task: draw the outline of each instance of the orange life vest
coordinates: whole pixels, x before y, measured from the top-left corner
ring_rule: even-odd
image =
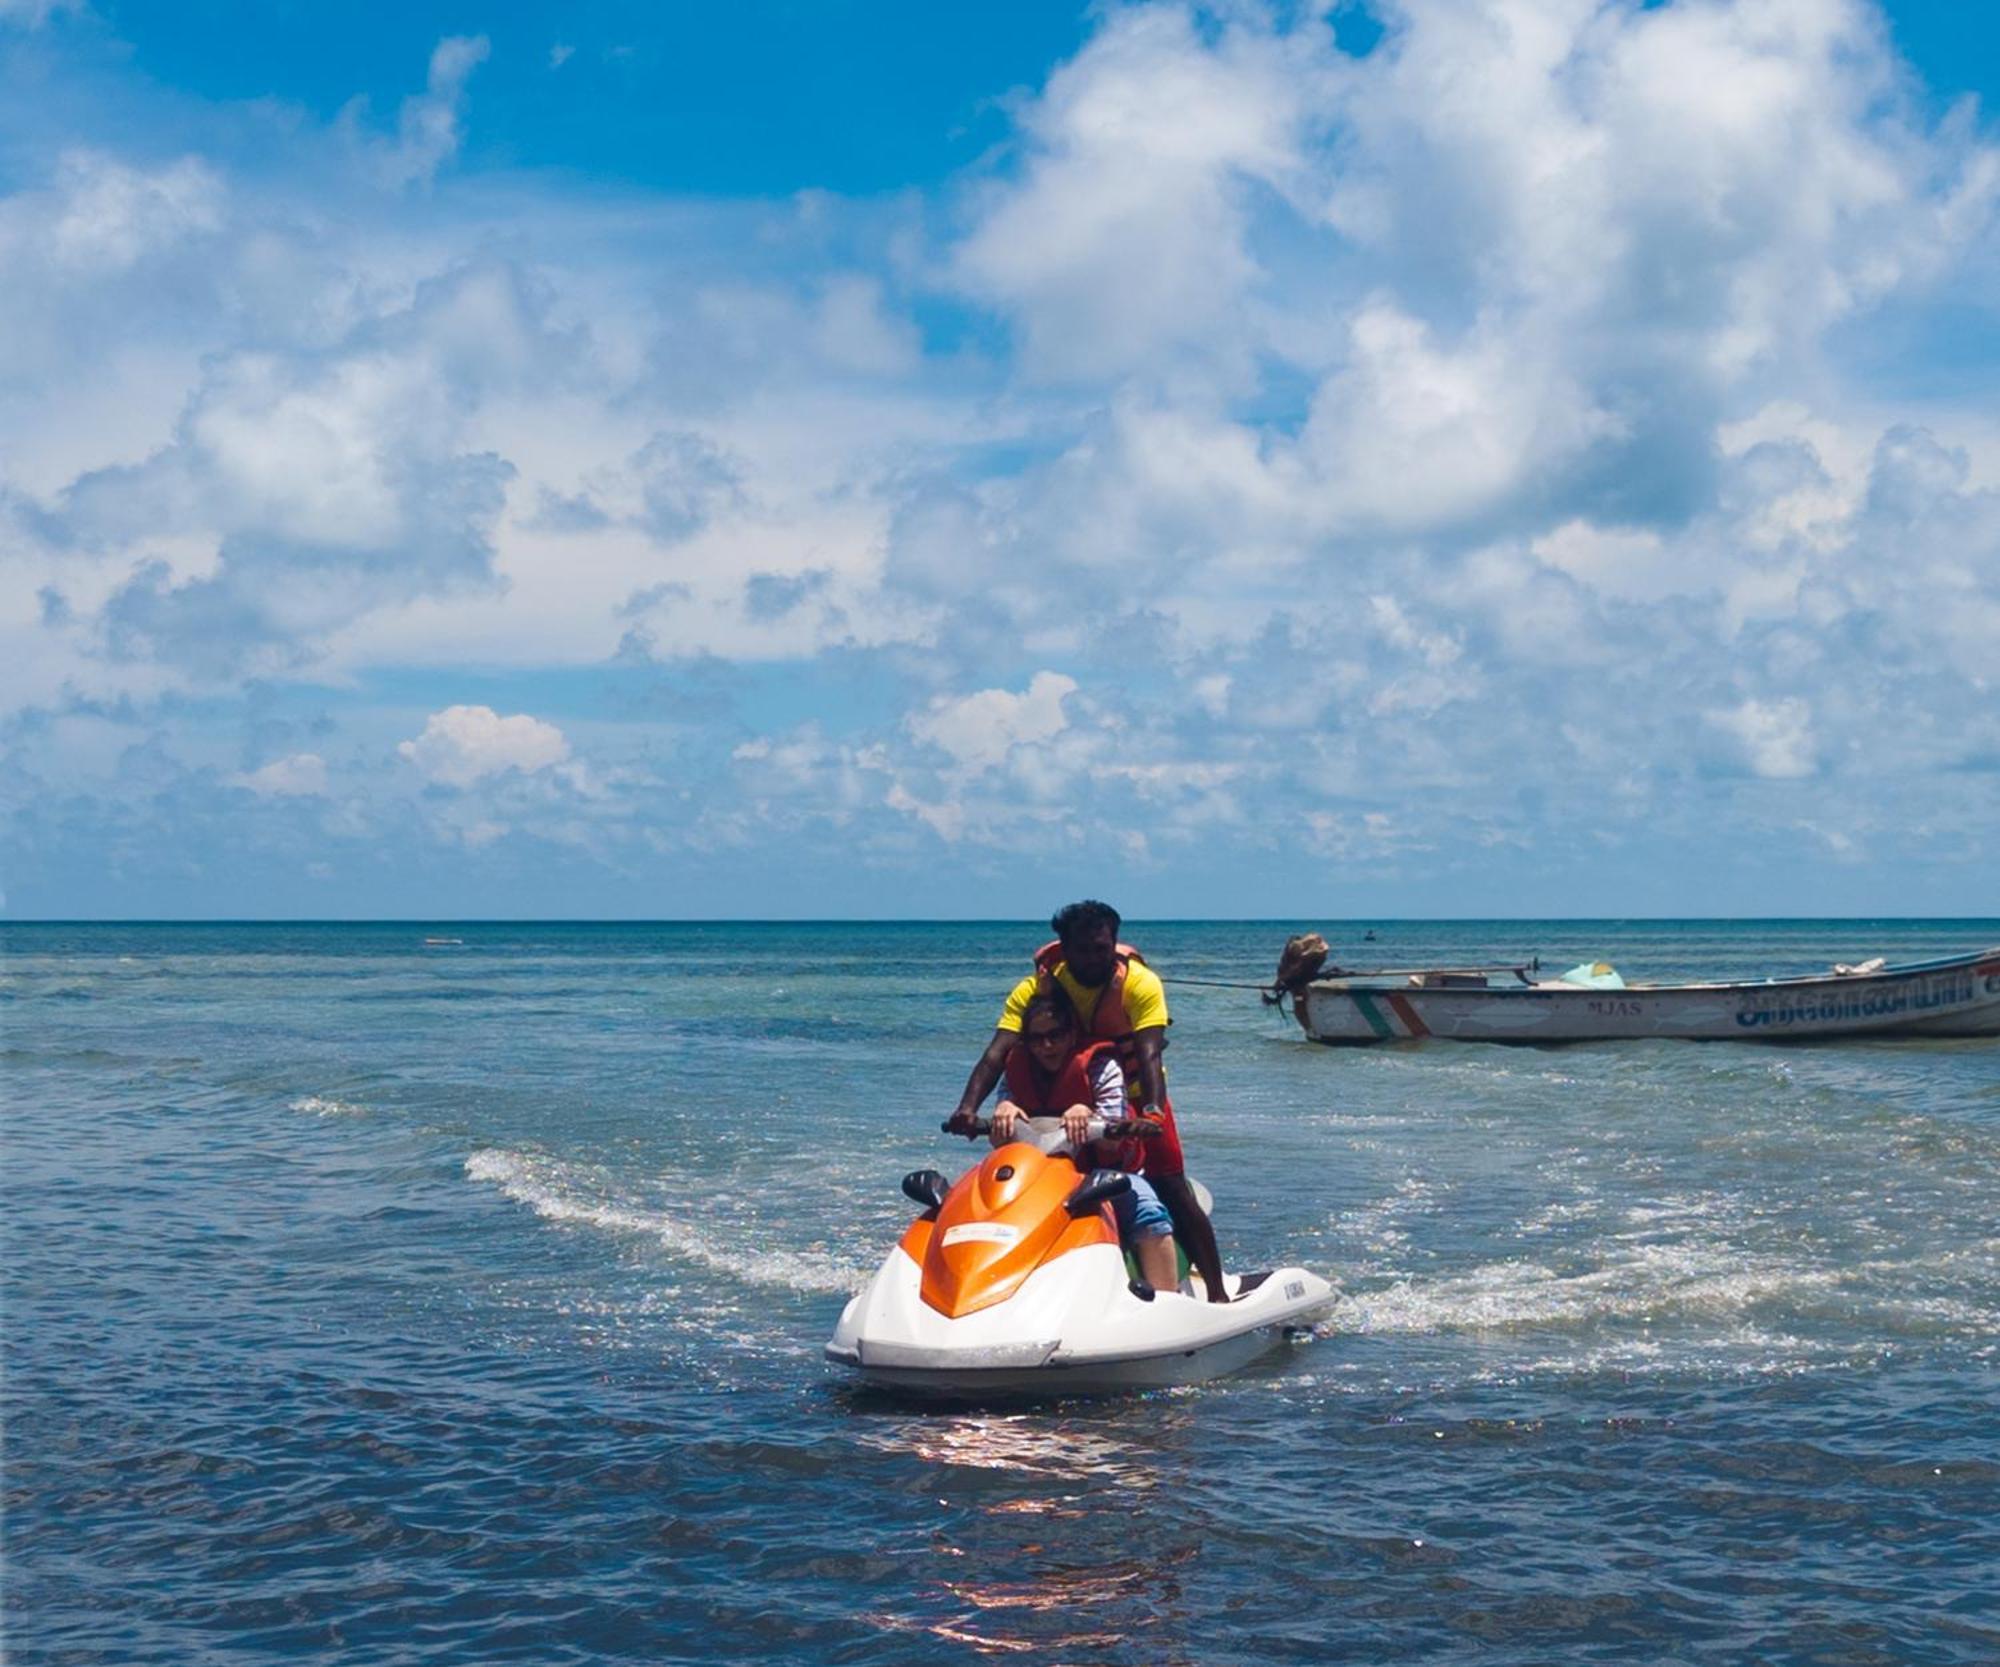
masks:
[[[1126,1080],[1128,1096],[1138,1102],[1144,1091],[1138,1073],[1139,1055],[1123,996],[1129,965],[1133,960],[1146,965],[1144,956],[1134,947],[1121,941],[1116,947],[1115,969],[1109,981],[1102,989],[1088,1019],[1082,1021],[1085,1035],[1113,1043]],[[1058,988],[1054,970],[1065,962],[1060,940],[1043,945],[1034,956],[1038,990]]]

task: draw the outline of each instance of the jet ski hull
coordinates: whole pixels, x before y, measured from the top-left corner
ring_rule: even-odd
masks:
[[[993,1308],[952,1318],[923,1302],[919,1264],[899,1248],[843,1313],[825,1355],[870,1383],[921,1396],[960,1399],[1106,1395],[1200,1383],[1241,1369],[1309,1326],[1335,1295],[1326,1281],[1297,1267],[1229,1280],[1234,1300],[1222,1305],[1179,1292],[1157,1292],[1148,1300],[1134,1293],[1116,1246],[1102,1245],[1073,1252],[1036,1271],[1008,1301]]]
[[[1037,1366],[966,1366],[948,1361],[886,1365],[847,1359],[830,1344],[827,1357],[854,1366],[865,1382],[915,1396],[945,1400],[1058,1399],[1108,1396],[1199,1384],[1243,1369],[1284,1342],[1285,1327],[1264,1327],[1173,1357],[1151,1357],[1122,1362],[1070,1362],[1051,1360]]]

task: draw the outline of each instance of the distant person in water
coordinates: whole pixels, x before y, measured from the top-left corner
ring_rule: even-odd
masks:
[[[1059,985],[1033,994],[1025,1005],[1019,1043],[1007,1054],[1001,1097],[992,1116],[992,1142],[997,1147],[1016,1137],[1019,1124],[1028,1117],[1058,1116],[1081,1168],[1117,1168],[1130,1176],[1130,1190],[1112,1200],[1122,1246],[1133,1254],[1143,1278],[1157,1289],[1173,1289],[1178,1281],[1172,1219],[1152,1186],[1138,1172],[1144,1161],[1143,1140],[1134,1137],[1087,1139],[1088,1124],[1095,1118],[1106,1125],[1124,1124],[1130,1116],[1115,1044],[1083,1037],[1073,1006]]]
[[[952,1122],[964,1128],[970,1125],[981,1102],[1001,1078],[1009,1055],[1019,1046],[1028,1002],[1045,989],[1060,988],[1070,1000],[1085,1039],[1112,1042],[1123,1075],[1129,1115],[1160,1123],[1161,1133],[1143,1144],[1142,1171],[1171,1215],[1175,1230],[1212,1301],[1228,1301],[1213,1227],[1189,1184],[1161,1057],[1169,1017],[1163,984],[1135,949],[1119,941],[1120,915],[1106,903],[1086,899],[1062,908],[1050,922],[1057,938],[1037,952],[1033,972],[1017,984],[1007,998],[992,1038],[969,1076]]]

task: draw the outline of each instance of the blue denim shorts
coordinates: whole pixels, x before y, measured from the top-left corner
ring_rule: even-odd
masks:
[[[1171,1216],[1151,1185],[1141,1176],[1131,1175],[1130,1190],[1111,1200],[1121,1241],[1166,1235],[1172,1232]]]

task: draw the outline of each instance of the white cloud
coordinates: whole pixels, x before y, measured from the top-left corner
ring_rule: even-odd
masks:
[[[1933,302],[1991,308],[1996,155],[1975,118],[1929,124],[1871,9],[1854,1],[1405,0],[1368,58],[1344,57],[1320,20],[1242,6],[1122,5],[1016,114],[1019,145],[962,191],[868,203],[695,204],[453,171],[481,42],[444,42],[390,139],[248,116],[273,149],[254,166],[92,141],[42,155],[40,183],[0,203],[11,316],[0,394],[0,637],[11,768],[152,807],[169,764],[124,733],[85,771],[55,743],[70,712],[115,710],[205,781],[259,792],[258,818],[423,829],[498,864],[540,838],[586,851],[798,849],[814,829],[892,871],[935,836],[988,864],[1027,844],[1089,846],[1077,784],[1106,783],[1144,808],[1146,857],[1270,850],[1300,824],[1353,854],[1524,849],[1578,823],[1667,852],[1835,827],[1878,862],[1981,822],[2000,774],[2000,438],[1977,364],[1937,364]],[[484,668],[595,667],[634,716],[605,736],[469,706],[440,709],[401,755],[465,799],[360,782],[304,815],[316,757],[380,755],[414,725],[344,696],[345,733],[260,727],[268,682],[294,701],[392,667],[443,706],[468,655]],[[429,183],[421,215],[379,186]]]
[[[425,92],[405,99],[400,109],[396,144],[380,150],[377,163],[385,179],[394,186],[431,183],[439,168],[456,154],[460,143],[467,84],[473,71],[490,55],[490,44],[486,36],[443,38],[432,53]]]
[[[908,719],[908,728],[914,736],[943,750],[963,773],[976,774],[1001,766],[1017,747],[1032,747],[1057,737],[1068,725],[1063,702],[1078,689],[1077,681],[1059,672],[1038,671],[1019,695],[996,687],[961,697],[937,699],[929,709]]]
[[[465,412],[483,396],[540,377],[562,351],[516,272],[478,263],[447,272],[420,289],[410,303],[369,319],[332,350],[252,350],[212,356],[165,444],[141,462],[92,469],[72,480],[40,524],[56,544],[121,562],[123,581],[103,604],[98,622],[104,643],[115,657],[153,657],[230,676],[247,660],[278,672],[311,662],[334,632],[377,609],[419,596],[475,590],[492,583],[492,533],[512,465],[473,446]]]
[[[1771,701],[1747,700],[1734,708],[1707,713],[1709,721],[1735,737],[1751,769],[1762,778],[1789,779],[1811,775],[1816,767],[1811,708],[1802,698],[1788,697]]]
[[[444,166],[456,157],[463,139],[463,124],[468,105],[467,90],[472,73],[491,55],[490,40],[484,35],[440,37],[430,56],[424,90],[401,100],[393,139],[370,130],[370,100],[359,94],[344,106],[332,128],[356,171],[376,189],[399,192],[411,187],[430,189]]]
[[[914,325],[889,313],[880,282],[863,274],[842,273],[826,281],[819,299],[816,350],[829,366],[872,376],[905,375],[917,370],[921,356],[921,339]]]
[[[1319,387],[1301,446],[1317,470],[1329,513],[1337,523],[1365,528],[1436,528],[1501,507],[1524,481],[1582,453],[1595,441],[1617,436],[1620,422],[1564,369],[1561,355],[1526,332],[1489,320],[1454,348],[1439,346],[1427,325],[1382,298],[1363,306],[1352,319],[1348,362]]]
[[[1960,133],[1924,134],[1871,9],[1855,0],[1788,0],[1633,9],[1578,0],[1407,0],[1369,58],[1345,59],[1316,22],[1288,31],[1166,4],[1120,11],[1023,116],[1033,146],[1019,179],[993,188],[958,258],[967,287],[1017,317],[1034,367],[1071,376],[1165,377],[1183,406],[1234,388],[1233,369],[1193,383],[1182,349],[1225,358],[1255,349],[1295,365],[1315,386],[1295,484],[1325,529],[1433,530],[1567,496],[1573,510],[1613,493],[1622,520],[1684,514],[1698,491],[1715,427],[1744,388],[1809,371],[1826,329],[1894,290],[1919,286],[1990,226],[2000,159]]]
[[[1666,556],[1666,542],[1657,531],[1641,528],[1603,527],[1581,518],[1567,521],[1531,541],[1531,553],[1540,561],[1603,596],[1651,602],[1686,588],[1686,573]]]
[[[964,838],[968,823],[968,812],[962,804],[951,800],[930,801],[920,798],[900,781],[895,781],[889,788],[884,798],[887,807],[900,813],[914,817],[947,843],[956,844]],[[1008,821],[1010,831],[1019,829],[1022,820],[1018,816]]]
[[[1451,262],[1457,277],[1520,316],[1553,315],[1618,333],[1576,343],[1601,353],[1693,354],[1700,372],[1729,375],[1814,333],[1936,258],[1962,191],[1991,192],[1981,170],[1927,149],[1905,104],[1875,9],[1852,0],[1765,0],[1740,6],[1691,3],[1639,10],[1569,0],[1410,0],[1397,29],[1355,78],[1343,117],[1349,141],[1329,199],[1336,224],[1405,265],[1414,257]]]
[[[1018,183],[989,192],[955,262],[966,287],[1019,321],[1027,363],[1043,377],[1086,378],[1145,369],[1162,350],[1232,354],[1241,324],[1235,313],[1260,273],[1247,241],[1253,189],[1282,187],[1300,168],[1301,126],[1328,65],[1314,32],[1286,36],[1231,21],[1207,43],[1191,9],[1178,6],[1139,6],[1110,11],[1100,32],[1022,115],[1029,151]]]
[[[147,255],[221,227],[227,191],[220,177],[199,158],[188,157],[154,171],[128,166],[101,152],[78,149],[63,155],[55,184],[60,206],[48,235],[48,250],[61,266],[98,272],[129,269]]]
[[[309,752],[279,758],[236,778],[238,784],[263,797],[322,796],[327,790],[327,766],[320,756]]]
[[[433,781],[463,789],[485,778],[510,771],[530,774],[564,762],[569,756],[569,745],[560,728],[525,714],[502,717],[488,706],[456,705],[430,715],[421,736],[400,743],[397,752]]]

